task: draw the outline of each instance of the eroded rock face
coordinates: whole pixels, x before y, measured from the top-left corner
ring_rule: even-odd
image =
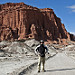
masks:
[[[70,40],[70,35],[66,30],[64,26],[64,24],[62,24],[60,18],[59,18],[54,14],[53,9],[47,8],[43,9],[39,9],[35,7],[30,6],[23,3],[5,3],[7,4],[0,5],[0,41],[5,40],[13,40],[18,39],[18,40],[22,39],[35,38],[37,40],[44,39],[42,40],[51,41],[49,40],[54,41],[61,42],[61,38],[62,39]]]
[[[13,41],[13,40],[18,38],[17,31],[17,29],[12,30],[10,27],[4,26],[0,26],[0,41],[5,40],[9,40]]]

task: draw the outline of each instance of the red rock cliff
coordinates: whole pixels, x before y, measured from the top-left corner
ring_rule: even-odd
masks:
[[[57,40],[55,41],[61,42],[61,39],[65,39],[70,40],[70,35],[66,30],[64,26],[64,24],[62,24],[60,18],[59,18],[54,14],[53,9],[47,8],[43,9],[39,9],[35,7],[30,6],[23,3],[8,3],[0,5],[0,38],[1,42],[3,40],[8,40],[23,39],[34,38],[38,40],[43,39],[48,41],[52,40],[51,41]]]

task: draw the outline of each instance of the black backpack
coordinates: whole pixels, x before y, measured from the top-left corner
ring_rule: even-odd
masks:
[[[45,49],[46,49],[42,43],[38,49],[38,53],[39,52],[41,57],[45,57]]]

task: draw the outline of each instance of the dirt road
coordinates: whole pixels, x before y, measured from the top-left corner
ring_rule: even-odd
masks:
[[[43,72],[37,73],[37,66],[33,68],[34,69],[30,72],[29,70],[28,74],[22,74],[25,75],[75,75],[75,60],[65,55],[64,51],[63,53],[59,53],[55,56],[54,57],[47,60],[45,66],[46,72]]]

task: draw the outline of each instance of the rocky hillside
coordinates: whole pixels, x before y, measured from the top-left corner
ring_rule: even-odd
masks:
[[[42,9],[38,9],[38,8],[27,5],[23,3],[8,3],[4,4],[1,4],[0,7],[0,41],[5,40],[14,40],[19,39],[17,40],[35,38],[37,40],[43,39],[44,40],[49,42],[53,41],[57,41],[54,43],[63,43],[64,41],[74,39],[71,37],[70,39],[70,35],[66,30],[64,26],[65,25],[61,23],[61,19],[56,16],[53,10],[54,9],[46,8]]]

